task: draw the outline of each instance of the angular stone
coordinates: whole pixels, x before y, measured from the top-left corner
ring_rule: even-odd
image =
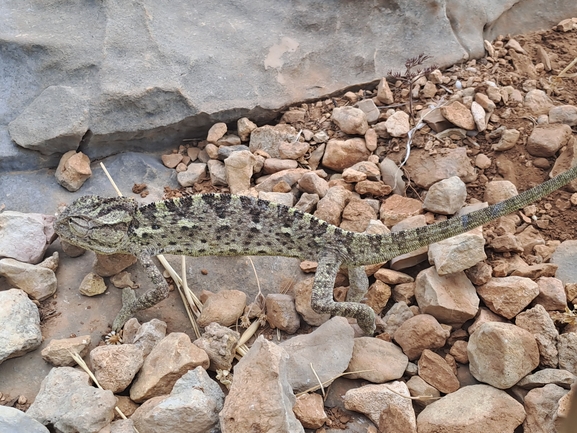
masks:
[[[567,143],[571,136],[572,132],[570,126],[566,124],[550,124],[548,125],[539,125],[534,128],[527,141],[527,152],[533,156],[538,157],[550,157],[555,155],[559,149]]]
[[[535,337],[540,353],[540,366],[545,367],[557,368],[558,362],[558,352],[556,346],[559,334],[552,319],[542,305],[538,304],[536,306],[523,312],[518,314],[515,319],[515,324],[520,327],[528,331]]]
[[[407,320],[398,327],[394,333],[393,337],[396,343],[400,345],[404,352],[411,361],[418,359],[425,349],[438,349],[444,346],[449,335],[448,331],[444,329],[434,317],[428,314],[419,314]]]
[[[370,153],[366,146],[364,138],[357,137],[345,140],[333,139],[328,141],[324,155],[322,159],[322,165],[332,170],[340,172],[344,170],[345,168],[350,167],[359,162],[364,161],[369,157]]]
[[[220,428],[225,432],[271,431],[282,433],[304,433],[304,429],[295,416],[292,410],[295,403],[295,397],[290,385],[286,366],[289,356],[286,350],[266,340],[263,336],[259,336],[249,351],[234,368],[234,379],[220,415]]]
[[[538,284],[528,278],[523,277],[509,276],[511,277],[493,278],[487,283],[477,288],[477,292],[486,304],[492,311],[509,319],[513,318],[535,299],[539,293]]]
[[[430,314],[442,323],[455,324],[462,324],[476,315],[479,307],[479,300],[475,288],[462,271],[458,273],[446,276],[439,276],[434,267],[420,272],[416,279],[415,296],[420,309],[422,313]]]
[[[419,375],[423,380],[443,393],[451,393],[456,391],[459,389],[460,385],[458,380],[452,369],[442,357],[428,349],[425,349],[418,361],[418,369]]]
[[[515,325],[508,323],[487,322],[480,326],[470,337],[467,349],[471,374],[478,380],[489,384],[500,389],[506,389],[511,387],[539,365],[539,350],[535,339],[531,333]]]
[[[319,379],[324,383],[335,379],[340,374],[345,371],[351,359],[354,345],[354,332],[346,318],[336,316],[331,319],[309,334],[296,336],[280,344],[290,356],[287,362],[286,369],[290,385],[295,392],[302,392],[316,385]],[[324,353],[323,360],[318,360],[319,353]],[[333,335],[339,335],[339,339],[335,340]],[[314,372],[310,369],[311,362],[314,368]]]
[[[367,380],[373,383],[382,383],[400,379],[404,373],[408,363],[408,358],[395,344],[371,337],[361,337],[355,339],[352,357],[346,372],[354,372],[359,371],[359,373],[348,374],[347,377],[351,379],[362,379]]]
[[[441,107],[440,110],[442,114],[448,121],[461,128],[468,130],[475,130],[475,124],[473,116],[470,110],[464,105],[457,101],[455,101],[450,104]]]
[[[158,433],[162,432],[181,433],[200,433],[218,430],[219,413],[223,406],[224,395],[218,383],[211,379],[202,367],[196,367],[177,380],[169,395],[158,396],[144,402],[134,413],[131,417],[139,433]]]
[[[457,176],[453,176],[434,184],[430,187],[423,203],[424,209],[433,212],[446,215],[451,215],[455,213],[464,206],[467,195],[466,186],[464,182]]]
[[[485,240],[482,232],[482,228],[479,227],[470,231],[444,240],[430,245],[428,252],[429,262],[434,264],[438,274],[443,275],[454,274],[466,270],[487,258],[484,248]]]
[[[419,415],[417,419],[418,433],[435,433],[439,432],[448,433],[481,433],[492,432],[513,433],[525,418],[525,412],[523,406],[505,392],[483,384],[466,386],[456,391],[427,406]]]
[[[354,135],[364,135],[369,128],[366,115],[361,109],[349,106],[342,107],[333,108],[332,116],[331,118],[344,133]]]
[[[381,431],[391,431],[407,433],[416,433],[416,420],[414,410],[409,398],[410,394],[406,385],[400,381],[397,381],[386,384],[374,385],[367,385],[347,391],[343,398],[346,409],[363,413],[369,417],[374,423],[382,427]]]
[[[91,379],[85,372],[69,367],[58,367],[51,370],[41,383],[40,389],[34,401],[26,413],[41,423],[46,425],[51,424],[57,431],[66,432],[97,432],[109,424],[114,416],[114,408],[116,404],[116,398],[111,391],[99,389],[89,385]]]
[[[177,380],[190,370],[200,366],[206,369],[210,363],[207,353],[190,342],[190,338],[185,333],[171,333],[159,342],[148,355],[130,390],[130,398],[136,402],[142,402],[153,397],[169,393]]]
[[[21,356],[37,348],[42,343],[42,336],[40,326],[40,318],[38,310],[36,306],[23,291],[16,289],[8,289],[10,290],[0,291],[0,321],[3,325],[0,328],[0,364],[7,359]]]
[[[94,348],[90,353],[90,360],[93,372],[101,386],[105,389],[117,393],[124,391],[131,383],[135,376],[142,366],[144,361],[142,350],[138,347],[132,344],[123,344],[121,345],[105,345]],[[117,367],[122,364],[122,368]]]

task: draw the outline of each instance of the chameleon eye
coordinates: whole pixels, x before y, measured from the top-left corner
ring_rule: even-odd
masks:
[[[81,218],[71,217],[69,220],[69,226],[71,231],[76,235],[81,237],[85,237],[88,235],[90,228],[90,223],[86,220]]]

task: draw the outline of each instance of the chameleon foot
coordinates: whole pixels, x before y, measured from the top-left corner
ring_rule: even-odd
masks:
[[[122,294],[122,307],[120,311],[114,320],[112,327],[112,331],[118,333],[121,331],[124,325],[129,319],[133,317],[137,310],[136,305],[136,296],[133,290],[127,287],[123,289]]]

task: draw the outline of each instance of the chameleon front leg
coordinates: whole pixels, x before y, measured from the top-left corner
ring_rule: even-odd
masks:
[[[333,287],[337,273],[341,264],[341,261],[336,254],[328,252],[319,258],[312,291],[311,304],[312,309],[318,313],[327,313],[333,315],[356,318],[358,324],[366,335],[372,335],[375,330],[375,313],[369,306],[354,302],[335,302],[333,298]]]
[[[155,305],[168,297],[169,291],[169,286],[162,274],[152,260],[151,256],[145,253],[141,253],[136,256],[154,285],[153,288],[148,291],[142,296],[137,298],[132,289],[128,288],[123,289],[122,298],[122,307],[115,319],[112,326],[112,330],[117,332],[121,330],[125,323],[134,316],[137,311],[149,308]]]

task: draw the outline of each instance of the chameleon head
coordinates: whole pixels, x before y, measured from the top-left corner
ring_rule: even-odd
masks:
[[[71,244],[102,254],[111,254],[119,252],[130,252],[125,249],[128,243],[128,229],[137,208],[137,203],[132,199],[123,197],[109,198],[94,196],[83,196],[72,203],[58,216],[54,224],[54,229],[61,239]]]

